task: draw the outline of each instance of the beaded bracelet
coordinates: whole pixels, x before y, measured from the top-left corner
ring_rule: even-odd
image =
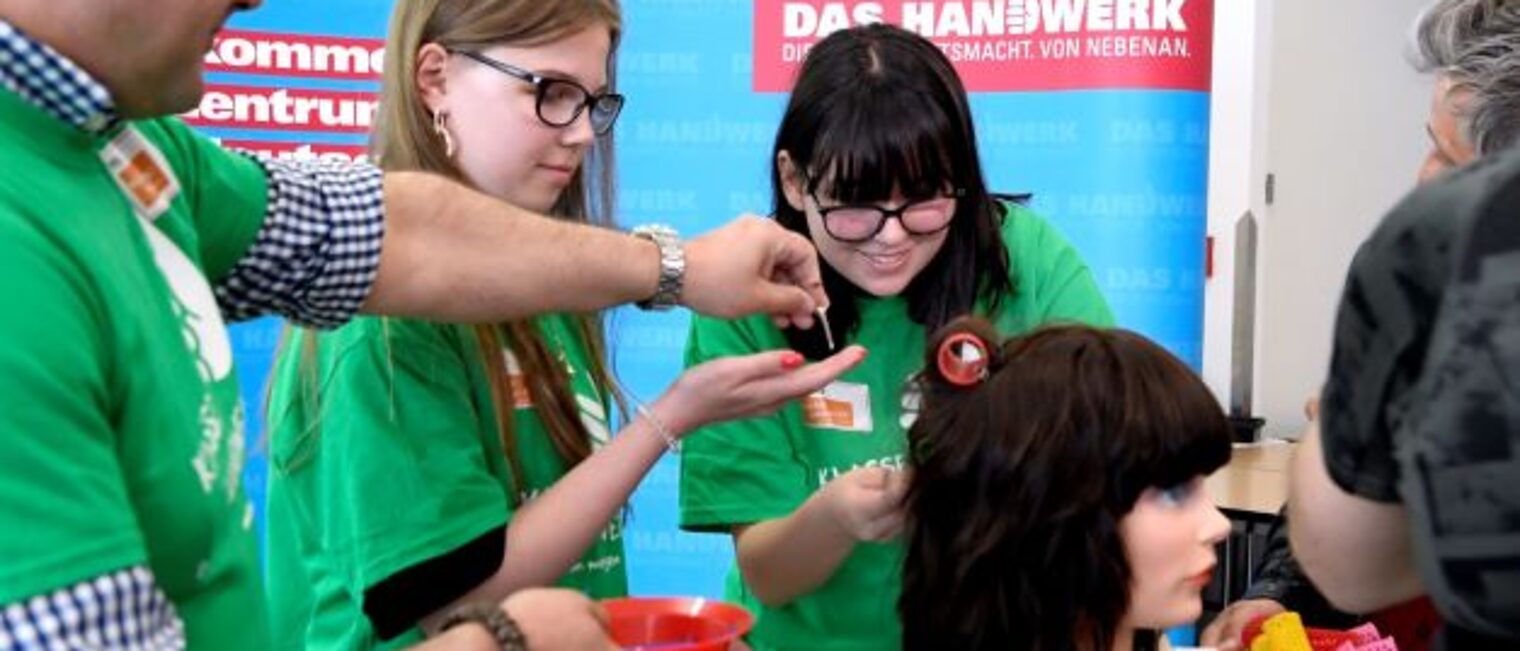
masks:
[[[661,438],[670,452],[676,454],[680,453],[681,447],[680,442],[662,420],[655,416],[652,411],[642,404],[636,404],[635,408],[638,415],[646,420]]]
[[[513,620],[499,607],[486,604],[467,604],[457,608],[446,615],[440,627],[441,633],[461,624],[474,623],[483,626],[491,635],[502,651],[525,651],[529,648],[526,638]]]

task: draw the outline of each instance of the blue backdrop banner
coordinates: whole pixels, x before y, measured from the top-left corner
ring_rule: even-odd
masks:
[[[865,18],[907,22],[952,54],[971,88],[982,157],[994,190],[1033,193],[1033,207],[1052,219],[1084,254],[1123,325],[1154,338],[1197,368],[1200,364],[1212,5],[1210,0],[1163,0],[1115,3],[1137,9],[1125,17],[1084,12],[1080,0],[1023,0],[863,3],[720,0],[631,0],[624,5],[625,35],[617,58],[620,89],[630,98],[617,127],[619,220],[624,226],[664,221],[691,237],[744,212],[768,213],[767,155],[786,96],[769,90],[788,79],[796,58],[821,33]],[[188,120],[225,143],[283,156],[350,160],[364,157],[390,0],[276,1],[237,17],[207,57],[208,94]],[[719,595],[732,552],[727,536],[686,534],[677,531],[677,458],[667,457],[652,472],[632,501],[626,535],[631,589],[637,594]],[[611,319],[616,371],[639,399],[653,399],[678,374],[688,318],[683,314],[647,314],[620,308]],[[234,348],[250,410],[248,485],[261,512],[267,469],[261,412],[269,364],[283,325],[267,319],[233,326]]]

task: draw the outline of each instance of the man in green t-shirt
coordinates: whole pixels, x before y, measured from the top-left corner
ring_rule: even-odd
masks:
[[[670,238],[639,238],[538,217],[426,174],[383,174],[371,166],[317,167],[246,158],[220,149],[167,115],[191,108],[201,93],[200,60],[227,14],[259,3],[224,0],[0,0],[0,221],[0,372],[0,426],[6,451],[0,458],[0,641],[0,646],[268,648],[247,504],[239,484],[243,419],[224,322],[274,312],[315,327],[337,325],[359,311],[447,320],[497,321],[550,310],[582,311],[640,299],[722,315],[762,312],[806,326],[822,296],[814,253],[804,240],[757,219],[746,219],[682,246]],[[539,592],[506,602],[537,649],[599,637],[601,628],[587,603]],[[484,642],[498,621],[452,631],[455,642]]]

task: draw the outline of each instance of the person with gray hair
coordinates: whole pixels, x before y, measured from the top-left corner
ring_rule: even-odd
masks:
[[[1439,0],[1420,16],[1414,38],[1414,58],[1417,69],[1437,75],[1433,96],[1430,129],[1434,147],[1427,166],[1436,161],[1435,172],[1511,146],[1520,136],[1520,40],[1520,2],[1513,0]]]
[[[1513,376],[1520,364],[1520,306],[1513,298],[1520,273],[1520,223],[1514,219],[1514,198],[1520,195],[1520,150],[1511,147],[1422,186],[1391,211],[1356,252],[1338,310],[1321,421],[1301,442],[1290,475],[1291,547],[1310,579],[1338,607],[1369,613],[1418,596],[1426,597],[1444,620],[1431,644],[1435,650],[1520,649],[1520,460],[1520,390]]]
[[[1512,377],[1520,359],[1520,312],[1515,301],[1515,278],[1520,277],[1520,225],[1514,218],[1514,198],[1520,195],[1520,152],[1510,145],[1515,137],[1516,36],[1520,31],[1520,2],[1442,0],[1425,16],[1418,34],[1422,52],[1448,88],[1437,90],[1436,100],[1449,99],[1478,162],[1426,183],[1394,208],[1359,249],[1353,261],[1338,310],[1320,423],[1304,436],[1290,477],[1291,546],[1313,583],[1338,607],[1367,613],[1423,594],[1446,620],[1433,643],[1433,649],[1520,649],[1520,482],[1520,394]]]
[[[1520,138],[1520,0],[1439,0],[1428,7],[1415,23],[1410,56],[1415,69],[1435,76],[1426,128],[1431,146],[1417,173],[1421,185],[1476,159],[1510,147]],[[1240,633],[1252,620],[1290,610],[1300,613],[1312,625],[1341,628],[1354,622],[1353,616],[1336,609],[1307,577],[1290,550],[1287,517],[1280,517],[1272,524],[1257,576],[1241,598],[1228,606],[1202,632],[1201,643],[1224,649],[1240,648]],[[1306,407],[1311,423],[1317,416],[1317,398]]]

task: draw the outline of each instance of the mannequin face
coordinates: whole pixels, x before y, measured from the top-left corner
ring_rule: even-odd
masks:
[[[1141,494],[1131,511],[1120,520],[1119,527],[1131,573],[1130,608],[1121,625],[1133,629],[1162,629],[1195,621],[1202,611],[1200,593],[1210,580],[1216,561],[1214,547],[1228,535],[1231,525],[1212,503],[1201,477],[1171,488],[1149,488]]]

